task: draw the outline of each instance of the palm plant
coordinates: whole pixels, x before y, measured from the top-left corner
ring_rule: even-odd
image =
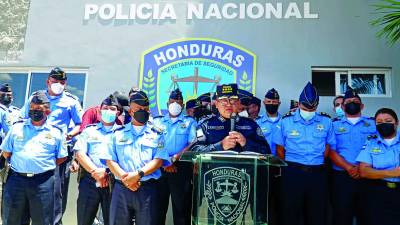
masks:
[[[391,45],[395,44],[400,38],[400,1],[396,0],[381,0],[381,3],[372,6],[375,7],[375,11],[383,16],[380,17],[369,22],[374,26],[383,26],[383,28],[377,32],[377,36],[381,38],[383,37],[387,39],[387,42]]]

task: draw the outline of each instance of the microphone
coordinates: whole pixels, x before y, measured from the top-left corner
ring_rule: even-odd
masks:
[[[236,121],[237,116],[236,113],[232,113],[230,119],[230,131],[235,131],[235,127]]]

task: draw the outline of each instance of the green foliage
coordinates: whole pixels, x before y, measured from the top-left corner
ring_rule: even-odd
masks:
[[[149,99],[150,104],[150,108],[156,107],[155,106],[156,104],[155,99],[156,95],[155,90],[156,92],[155,83],[155,78],[152,73],[152,69],[147,72],[147,76],[145,76],[144,75],[142,84],[144,92],[146,93]]]
[[[246,72],[244,72],[241,79],[239,79],[239,86],[238,84],[239,89],[246,90],[246,91],[250,91],[251,89],[251,80],[248,79],[248,76]]]
[[[400,1],[394,0],[381,0],[383,3],[373,5],[375,12],[381,16],[375,19],[370,22],[371,25],[376,26],[382,27],[383,28],[376,33],[379,38],[383,37],[387,39],[387,42],[391,45],[395,44],[400,38]]]

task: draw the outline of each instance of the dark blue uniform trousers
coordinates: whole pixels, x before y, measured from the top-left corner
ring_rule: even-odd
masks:
[[[96,216],[98,209],[100,203],[102,208],[102,213],[105,225],[109,225],[109,215],[111,199],[111,195],[109,187],[103,188],[96,187],[96,182],[93,178],[88,175],[84,175],[80,181],[79,186],[79,193],[77,203],[77,215],[78,225],[92,225]]]
[[[158,209],[158,195],[159,197],[158,188],[159,188],[157,180],[152,179],[146,182],[142,182],[142,183],[138,190],[134,192],[127,188],[118,180],[115,183],[114,190],[113,188],[110,210],[110,225],[132,225],[132,221],[135,217],[135,225],[157,225],[157,218],[159,214]]]
[[[54,221],[53,217],[54,203],[54,171],[50,171],[33,177],[25,177],[13,172],[11,172],[6,183],[3,198],[3,225],[21,225],[26,215],[26,209],[28,209],[32,220],[32,225],[53,225]]]
[[[366,201],[364,208],[367,219],[367,225],[400,225],[400,183],[396,183],[395,187],[390,187],[390,185],[394,185],[381,180],[365,180],[364,183],[364,188],[363,197]]]
[[[363,189],[361,180],[356,180],[352,178],[344,171],[340,171],[332,170],[332,192],[331,199],[333,212],[333,225],[352,225],[354,217],[356,217],[357,225],[363,225],[366,223],[365,216],[362,209],[365,207],[365,202],[362,197],[362,193]]]
[[[282,168],[281,186],[280,195],[281,200],[279,205],[280,209],[279,215],[280,215],[279,219],[282,225],[295,225],[299,224],[314,225],[322,225],[326,224],[326,217],[328,198],[326,170],[321,166],[313,166],[307,167],[299,164],[295,167],[290,165]],[[304,219],[303,223],[300,222]]]
[[[171,195],[173,213],[173,217],[174,225],[186,225],[191,224],[192,193],[192,164],[187,162],[177,162],[176,164],[178,173],[167,173],[163,171],[159,186],[160,186],[159,191],[160,196],[159,199],[160,212],[159,219],[159,225],[164,225],[169,205],[169,199]]]

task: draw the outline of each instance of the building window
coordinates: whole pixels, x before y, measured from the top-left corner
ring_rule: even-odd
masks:
[[[312,83],[315,85],[321,96],[329,96],[342,95],[345,93],[347,85],[351,87],[362,97],[391,97],[391,68],[335,68],[313,67],[312,70]]]
[[[48,74],[51,68],[35,68],[31,69],[17,68],[12,68],[0,67],[0,83],[9,83],[13,89],[14,99],[13,105],[18,107],[22,107],[26,99],[34,92],[38,90],[46,89],[46,79],[48,78]],[[67,74],[68,79],[67,82],[67,91],[78,97],[80,101],[82,106],[84,106],[86,89],[87,77],[87,69],[63,68]]]

